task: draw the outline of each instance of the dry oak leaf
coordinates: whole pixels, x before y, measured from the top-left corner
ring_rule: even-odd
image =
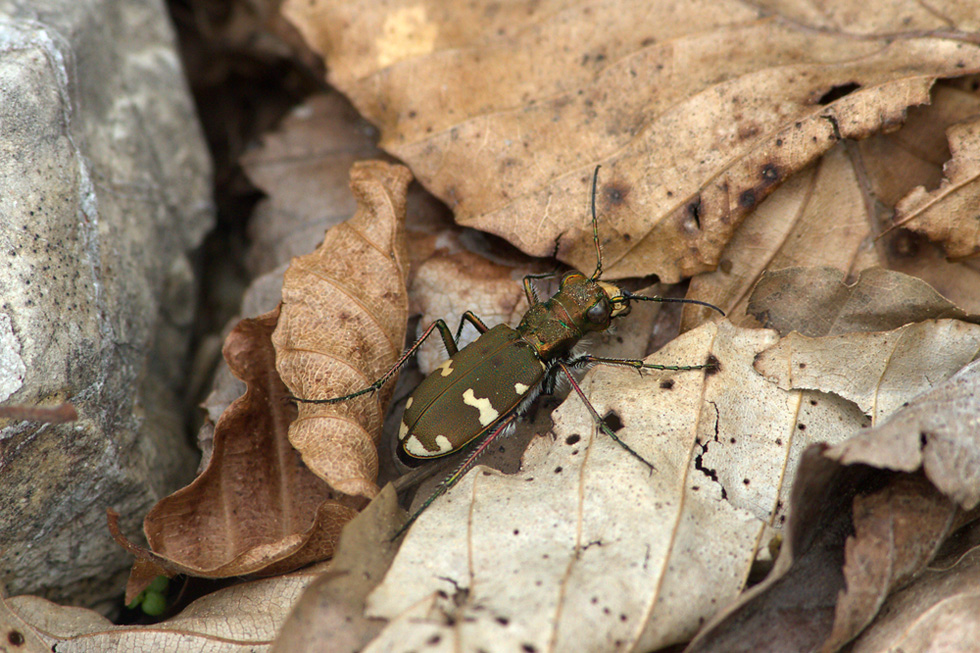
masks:
[[[177,573],[214,578],[258,574],[279,574],[331,556],[343,525],[357,514],[349,497],[336,500],[334,491],[305,467],[285,436],[296,411],[287,400],[288,392],[275,371],[275,355],[269,338],[278,318],[278,309],[259,317],[240,321],[226,339],[223,352],[231,371],[248,385],[246,393],[231,404],[216,424],[213,453],[208,467],[190,485],[159,501],[146,516],[143,524],[150,551],[127,541],[119,532],[116,514],[110,511],[110,529],[118,542],[137,557],[127,587],[128,603],[158,574],[173,575]]]
[[[293,259],[284,279],[282,314],[272,338],[277,354],[277,370],[293,396],[308,399],[332,398],[364,389],[383,377],[400,357],[404,346],[408,305],[406,282],[408,271],[404,228],[406,191],[412,177],[406,167],[376,161],[356,163],[351,169],[351,189],[359,206],[353,217],[327,231],[322,244],[313,253]],[[390,381],[377,391],[345,402],[324,405],[300,403],[298,418],[289,426],[289,438],[309,468],[339,492],[371,498],[377,494],[378,446],[387,405],[395,384]]]
[[[773,572],[765,581],[745,594],[727,613],[701,633],[688,651],[752,651],[775,642],[786,650],[836,650],[867,624],[885,602],[887,595],[925,567],[945,538],[959,526],[975,518],[980,500],[980,431],[975,427],[980,417],[980,361],[974,361],[933,389],[918,396],[881,424],[834,446],[818,445],[805,452],[794,482],[786,538]],[[885,620],[894,620],[894,613],[881,613]]]
[[[794,331],[757,357],[755,369],[785,390],[808,389],[837,394],[852,401],[877,424],[882,418],[892,414],[913,398],[943,382],[980,355],[980,326],[956,320],[943,319],[912,323],[891,331],[875,332],[857,332],[811,339]]]
[[[329,79],[381,133],[381,147],[409,165],[422,184],[452,208],[458,223],[502,236],[530,255],[549,256],[558,242],[558,258],[578,269],[588,269],[594,257],[587,209],[592,168],[604,163],[599,199],[608,278],[657,274],[667,283],[714,267],[738,224],[778,185],[843,139],[858,139],[902,123],[907,107],[925,103],[935,79],[980,71],[980,48],[966,36],[972,15],[947,2],[939,9],[904,2],[900,12],[887,2],[854,2],[844,11],[823,13],[778,0],[757,5],[737,1],[609,0],[592,4],[553,0],[530,5],[466,4],[419,1],[352,3],[335,0],[288,0],[282,9],[313,49],[325,55]]]
[[[951,159],[944,167],[945,176],[939,188],[930,192],[920,185],[897,204],[894,219],[895,224],[924,234],[931,239],[942,243],[948,255],[954,259],[980,254],[980,167],[980,116],[970,121],[950,127],[948,131]]]
[[[767,327],[775,329],[783,336],[795,331],[805,336],[814,337],[851,333],[894,330],[908,323],[950,318],[980,324],[980,316],[967,314],[921,279],[898,272],[875,268],[866,269],[853,283],[847,283],[841,270],[830,267],[814,268],[790,268],[765,272],[753,291],[748,304],[748,311]]]
[[[33,632],[48,645],[45,649],[77,653],[95,653],[106,651],[196,651],[204,653],[251,653],[268,650],[291,608],[301,593],[322,571],[317,566],[298,573],[237,584],[214,592],[194,601],[178,614],[160,623],[134,626],[118,626],[91,610],[57,605],[35,596],[20,596],[6,599],[5,605],[29,626]]]
[[[874,265],[918,276],[961,306],[975,312],[980,311],[980,270],[963,262],[948,262],[941,248],[902,229],[882,234],[895,204],[915,186],[937,187],[941,183],[943,162],[950,158],[945,128],[980,113],[980,97],[942,83],[934,87],[931,104],[909,109],[907,122],[898,131],[875,135],[862,141],[839,143],[814,163],[791,177],[742,222],[722,254],[717,271],[694,276],[687,297],[712,303],[725,309],[734,324],[753,327],[757,322],[744,310],[753,287],[767,271],[800,266],[834,266],[850,279]],[[705,315],[695,306],[686,306],[681,330],[695,327]],[[807,302],[810,292],[804,292],[796,299],[784,297],[782,302]],[[819,323],[823,316],[812,315],[812,322]]]
[[[957,536],[966,546],[952,546],[945,550],[908,586],[889,596],[877,618],[852,645],[851,653],[877,653],[881,651],[902,651],[908,653],[931,651],[970,651],[980,640],[980,620],[976,619],[980,611],[980,549],[977,538],[977,532],[980,522],[975,522],[964,536]]]
[[[801,451],[814,440],[842,441],[866,420],[852,403],[836,396],[782,391],[752,369],[754,357],[778,339],[773,331],[738,329],[723,321],[689,331],[646,360],[657,364],[695,364],[713,357],[720,363],[717,371],[654,372],[600,366],[588,373],[580,384],[601,416],[613,413],[623,425],[616,434],[655,466],[653,473],[596,429],[586,408],[574,393],[555,413],[554,441],[541,437],[528,447],[520,473],[509,476],[478,467],[422,514],[408,534],[386,578],[369,599],[368,615],[391,620],[367,651],[514,651],[651,650],[689,639],[706,619],[743,589],[753,561],[784,517],[792,474]]]

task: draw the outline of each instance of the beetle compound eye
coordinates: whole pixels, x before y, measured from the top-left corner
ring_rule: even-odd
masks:
[[[601,324],[607,320],[608,310],[604,304],[600,302],[593,305],[586,312],[587,319],[591,322],[597,324]]]

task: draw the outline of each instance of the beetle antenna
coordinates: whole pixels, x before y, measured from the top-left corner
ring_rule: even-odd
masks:
[[[594,171],[591,195],[591,209],[593,236],[597,258],[597,263],[595,271],[589,280],[596,281],[600,278],[602,270],[602,257],[597,225],[596,199],[598,175],[601,165],[597,165]]]
[[[707,302],[692,299],[676,298],[667,298],[656,296],[645,296],[634,294],[626,290],[622,290],[623,296],[626,300],[651,301],[666,303],[684,303],[700,305],[707,307],[719,312],[723,317],[726,313],[720,308]]]

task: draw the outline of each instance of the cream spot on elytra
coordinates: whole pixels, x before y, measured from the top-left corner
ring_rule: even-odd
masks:
[[[442,435],[437,435],[435,438],[435,442],[438,448],[438,454],[447,453],[452,451],[452,446],[449,440],[446,436]]]
[[[439,365],[436,369],[441,371],[441,375],[444,377],[448,376],[454,371],[452,365],[452,359],[446,359],[443,363]]]
[[[406,402],[405,407],[406,411],[409,407],[410,409],[413,403],[413,397],[409,397],[407,401]]]
[[[519,395],[523,395],[529,388],[529,386],[518,382],[514,386],[515,392]]]
[[[479,412],[478,420],[482,426],[487,426],[496,420],[499,416],[499,412],[493,408],[488,398],[477,398],[472,388],[465,391],[462,395],[464,404],[477,408]]]
[[[404,440],[409,430],[407,425],[403,420],[400,425],[398,436],[399,441]]]
[[[415,435],[411,435],[408,439],[404,441],[404,449],[410,454],[416,457],[429,457],[433,456],[433,453],[428,451],[422,444]]]

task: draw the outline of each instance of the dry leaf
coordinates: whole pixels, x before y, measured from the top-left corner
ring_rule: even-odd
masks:
[[[955,501],[962,510],[973,510],[980,502],[980,467],[977,422],[980,417],[980,361],[975,361],[929,392],[921,394],[879,426],[833,447],[818,446],[806,451],[794,484],[788,533],[774,571],[765,582],[748,592],[727,614],[700,634],[690,651],[749,651],[774,637],[799,636],[791,650],[812,650],[827,642],[826,650],[834,650],[870,621],[888,593],[925,566],[949,531],[976,514],[954,513]],[[869,495],[854,500],[852,517],[850,497]],[[845,543],[854,528],[856,535]]]
[[[896,411],[914,397],[931,389],[953,375],[980,354],[980,326],[956,320],[929,320],[906,325],[893,331],[848,333],[843,335],[812,338],[793,332],[758,357],[755,366],[758,371],[785,390],[808,389],[837,394],[856,403],[863,413],[871,416],[873,425]]]
[[[361,162],[351,168],[351,188],[358,202],[358,210],[351,219],[329,230],[316,252],[294,259],[284,278],[283,312],[273,337],[279,373],[293,395],[305,399],[336,397],[365,388],[388,372],[404,348],[408,300],[405,286],[408,269],[404,235],[405,193],[412,176],[405,167],[378,162]],[[371,498],[377,494],[378,443],[387,404],[394,386],[391,381],[377,392],[335,405],[299,404],[299,415],[288,430],[291,443],[300,451],[307,466],[339,492]]]
[[[388,485],[344,530],[335,556],[328,570],[307,587],[282,627],[273,650],[291,653],[302,651],[340,653],[360,651],[379,631],[382,623],[364,617],[364,601],[368,594],[379,582],[390,565],[396,550],[390,538],[403,518],[393,486]]]
[[[588,268],[593,257],[587,210],[589,176],[596,162],[606,164],[599,200],[610,277],[657,275],[668,282],[713,267],[738,223],[780,183],[844,138],[860,138],[900,123],[908,106],[924,103],[935,78],[980,71],[980,47],[955,37],[956,19],[969,26],[970,15],[947,5],[938,14],[912,3],[883,12],[874,2],[855,5],[843,16],[806,10],[795,3],[771,2],[764,10],[738,3],[619,2],[596,5],[547,2],[531,6],[447,5],[433,2],[352,4],[326,0],[289,0],[283,9],[314,49],[326,56],[330,79],[382,133],[382,147],[408,163],[425,186],[450,205],[460,223],[500,235],[530,254],[549,255],[558,241],[560,258],[576,268]]]
[[[411,529],[385,581],[370,598],[370,614],[392,620],[368,651],[404,651],[441,638],[431,650],[453,650],[458,643],[466,650],[571,650],[650,649],[685,640],[723,603],[739,594],[758,551],[766,547],[772,525],[780,525],[796,456],[813,440],[840,441],[865,420],[851,403],[828,394],[804,403],[802,392],[783,392],[753,371],[754,356],[776,340],[774,332],[735,329],[724,322],[690,331],[647,360],[663,364],[698,363],[715,356],[721,369],[709,376],[701,372],[658,373],[599,367],[584,378],[581,385],[601,415],[613,411],[624,426],[617,434],[656,466],[653,474],[596,429],[578,396],[571,396],[555,414],[555,442],[538,439],[527,449],[521,473],[508,477],[478,467],[428,509]]]
[[[974,267],[946,262],[940,249],[899,229],[881,236],[892,219],[890,213],[898,200],[916,186],[937,187],[942,176],[941,167],[949,155],[943,128],[980,112],[980,97],[940,84],[934,91],[931,105],[910,109],[907,123],[897,132],[876,135],[859,143],[847,142],[828,151],[820,160],[793,176],[744,220],[723,252],[718,269],[693,278],[688,296],[722,306],[735,324],[750,326],[756,323],[744,313],[749,294],[761,275],[769,271],[798,266],[833,266],[852,278],[873,265],[891,268],[924,278],[960,305],[980,311],[980,298],[974,290],[980,282],[980,274]],[[693,306],[685,309],[683,330],[697,325],[704,314]]]
[[[960,258],[980,254],[980,228],[977,207],[980,201],[980,118],[975,118],[971,121],[953,126],[948,130],[951,159],[944,167],[945,177],[940,187],[931,193],[920,185],[896,205],[895,224],[923,233],[933,240],[942,242],[949,257]]]
[[[976,618],[980,611],[980,551],[975,538],[978,523],[974,522],[967,548],[957,546],[940,556],[907,587],[889,596],[877,619],[854,643],[850,649],[850,653],[878,653],[882,651],[902,651],[908,653],[932,651],[968,651],[974,649],[980,638],[980,621]]]
[[[82,653],[108,651],[200,651],[204,653],[243,653],[267,650],[289,611],[305,587],[318,575],[317,570],[312,569],[296,574],[238,584],[215,592],[196,600],[173,618],[156,624],[139,626],[114,626],[107,619],[89,610],[61,606],[33,596],[23,596],[7,599],[10,609],[29,625],[35,634],[60,652]]]
[[[967,314],[919,278],[877,268],[866,269],[853,284],[847,284],[841,270],[830,268],[788,268],[764,273],[752,293],[747,310],[768,328],[773,328],[785,335],[793,331],[812,337],[850,333],[892,330],[912,322],[941,319],[954,319],[980,323],[980,317]]]
[[[285,117],[278,129],[263,136],[260,144],[243,155],[241,165],[251,181],[268,196],[256,208],[249,222],[249,239],[258,245],[249,251],[249,267],[253,276],[270,270],[296,256],[307,254],[313,243],[320,241],[325,230],[347,219],[357,209],[348,187],[348,172],[355,161],[378,158],[381,153],[375,145],[376,130],[363,120],[339,93],[332,91],[311,97]]]
[[[216,425],[213,456],[207,468],[192,484],[159,501],[143,521],[150,552],[122,538],[112,512],[109,524],[115,538],[137,557],[127,588],[128,603],[157,575],[181,573],[214,578],[260,573],[273,575],[331,556],[342,526],[356,514],[353,508],[337,501],[329,487],[304,467],[285,436],[296,411],[287,400],[288,392],[274,371],[275,354],[269,338],[278,318],[278,310],[257,318],[242,320],[225,341],[224,356],[234,374],[246,382],[248,390],[226,410]]]

